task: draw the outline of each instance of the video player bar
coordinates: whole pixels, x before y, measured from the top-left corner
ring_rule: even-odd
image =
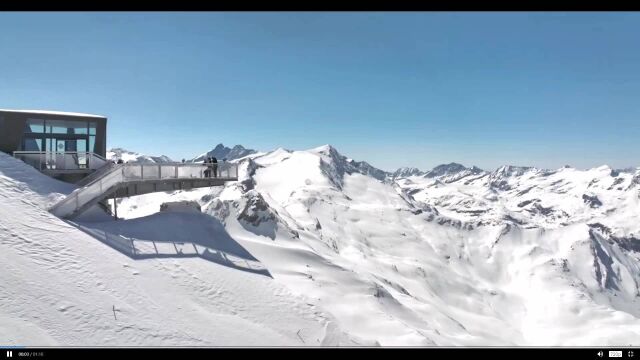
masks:
[[[257,351],[262,356],[285,356],[289,355],[299,360],[301,356],[308,356],[310,352],[318,353],[323,352],[342,352],[346,355],[354,356],[356,352],[370,353],[374,356],[379,354],[390,356],[397,352],[401,356],[413,356],[432,356],[436,359],[456,358],[461,357],[465,359],[514,359],[521,356],[547,360],[550,357],[599,360],[614,359],[635,360],[640,357],[640,348],[582,348],[514,347],[509,348],[501,347],[484,347],[480,348],[468,347],[433,347],[427,348],[405,347],[382,347],[378,348],[350,347],[333,348],[317,347],[304,348],[298,347],[217,347],[213,348],[193,347],[176,348],[158,347],[75,347],[49,347],[39,348],[17,347],[0,348],[6,359],[87,359],[96,356],[106,356],[110,358],[119,360],[123,357],[133,356],[138,357],[157,356],[176,358],[188,358],[222,356],[237,356],[244,352],[249,356],[255,356]]]

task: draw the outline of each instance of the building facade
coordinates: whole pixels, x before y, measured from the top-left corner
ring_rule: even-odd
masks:
[[[48,111],[10,110],[0,110],[0,150],[21,159],[49,175],[67,180],[77,179],[104,165],[104,158],[106,154],[106,117],[97,115]]]
[[[0,110],[0,151],[11,154],[15,151],[31,151],[54,152],[58,151],[81,152],[91,152],[104,157],[106,153],[106,126],[107,118],[102,116],[86,114],[54,112],[17,110]]]

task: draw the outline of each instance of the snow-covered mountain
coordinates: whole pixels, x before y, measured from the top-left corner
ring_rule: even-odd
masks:
[[[448,164],[443,164],[435,167],[424,175],[424,177],[429,178],[434,178],[446,183],[454,182],[466,177],[471,176],[483,174],[486,173],[482,170],[474,166],[469,168],[457,163],[450,163]]]
[[[164,155],[158,156],[150,156],[141,154],[134,152],[121,148],[114,148],[107,151],[106,158],[113,161],[122,160],[127,163],[164,163],[173,161],[168,157]]]
[[[433,179],[437,179],[441,182],[447,183],[456,181],[460,179],[468,176],[484,174],[484,171],[474,166],[468,168],[463,165],[456,163],[451,163],[447,164],[441,164],[428,171],[424,172],[417,168],[407,167],[400,168],[393,173],[388,175],[393,181],[398,179],[418,176]]]
[[[482,171],[459,178],[449,178],[445,181],[414,176],[399,179],[395,182],[417,202],[434,206],[448,216],[474,226],[490,223],[499,224],[504,222],[515,223],[525,227],[558,227],[580,222],[589,221],[619,213],[629,199],[633,199],[633,179],[638,170],[624,172],[604,166],[584,171],[566,167],[554,171],[529,167],[503,166],[490,173]]]
[[[95,340],[119,328],[119,322],[94,330],[91,314],[111,308],[110,303],[118,301],[127,320],[136,323],[107,341],[162,344],[191,343],[276,343],[388,345],[540,345],[638,346],[640,336],[640,169],[615,170],[605,166],[584,171],[566,167],[554,171],[508,165],[491,172],[455,164],[442,165],[428,172],[412,171],[388,173],[342,155],[334,148],[327,145],[304,151],[282,150],[247,155],[239,160],[239,180],[222,187],[151,194],[119,200],[118,213],[127,220],[113,221],[96,210],[74,222],[83,232],[39,210],[69,189],[52,180],[27,181],[39,174],[19,175],[15,158],[1,158],[2,198],[11,199],[11,206],[0,205],[0,259],[9,265],[0,285],[24,283],[8,297],[23,299],[0,307],[0,324],[24,323],[38,329],[34,336],[18,335],[15,340],[79,342],[82,333]],[[76,340],[63,340],[61,328],[31,313],[53,313],[67,325],[80,328]],[[238,330],[227,336],[206,325],[218,315]],[[150,260],[130,260],[114,248],[129,243]],[[199,203],[201,211],[161,211],[170,203]],[[49,282],[37,297],[27,297],[30,281]],[[54,287],[80,290],[55,302]],[[182,254],[194,253],[202,258],[165,257],[178,245]],[[131,284],[121,281],[127,271],[138,272]],[[82,275],[88,274],[100,284],[92,287]],[[172,313],[169,325],[157,316]],[[219,257],[199,253],[203,247],[210,253],[225,253]],[[15,214],[35,214],[17,222]],[[0,325],[0,334],[14,331]],[[271,336],[261,341],[261,330]],[[103,295],[94,306],[90,301]],[[237,341],[236,333],[247,336]],[[22,335],[31,330],[24,325]]]
[[[401,178],[405,178],[411,176],[422,176],[426,173],[417,168],[413,167],[401,167],[391,174],[391,178],[394,179]]]
[[[248,155],[255,154],[258,152],[252,149],[247,149],[240,145],[236,145],[232,148],[225,147],[221,142],[213,149],[205,153],[199,155],[192,159],[191,162],[202,162],[206,158],[211,157],[215,157],[219,160],[227,159],[225,161],[230,161],[244,157]]]
[[[332,317],[274,279],[258,260],[228,234],[217,219],[197,212],[165,211],[140,219],[115,222],[98,208],[83,216],[86,222],[68,223],[50,214],[46,208],[73,190],[74,186],[50,178],[10,156],[0,152],[0,259],[3,269],[0,273],[0,338],[5,346],[254,346],[356,345],[356,340],[341,332]],[[115,250],[119,240],[136,246],[141,256],[135,259]],[[146,255],[146,245],[154,249],[153,255]],[[114,234],[128,234],[126,239]]]
[[[391,175],[346,157],[329,145],[305,151],[277,150],[247,157],[240,162],[240,180],[221,189],[145,196],[123,200],[118,208],[132,219],[154,213],[163,201],[197,200],[205,213],[220,219],[231,237],[242,242],[269,269],[276,279],[334,316],[339,326],[351,336],[385,345],[637,345],[640,333],[640,224],[635,220],[640,208],[640,170],[617,172],[605,167],[584,171],[568,168],[552,171],[510,166],[489,172],[456,164],[442,165],[428,172],[388,180]]]

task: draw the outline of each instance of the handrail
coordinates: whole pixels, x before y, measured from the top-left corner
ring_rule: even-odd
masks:
[[[96,153],[92,153],[94,157],[95,157],[102,160],[106,161],[110,161],[105,158],[107,157],[103,157],[102,155]]]
[[[13,151],[13,154],[39,154],[54,153],[58,153],[62,154],[63,153],[74,154],[81,153],[92,154],[96,157],[107,160],[104,157],[96,153],[88,151]]]
[[[80,187],[84,187],[88,186],[98,180],[108,172],[118,165],[115,164],[109,161],[107,161],[104,166],[103,166],[87,176],[81,179],[80,181],[76,182],[76,185]]]
[[[78,151],[14,151],[13,156],[31,165],[40,171],[45,170],[95,170],[100,168],[107,163],[106,159],[100,155],[92,152]]]

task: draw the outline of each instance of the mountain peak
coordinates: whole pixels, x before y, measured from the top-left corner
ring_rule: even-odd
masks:
[[[225,146],[221,143],[219,143],[211,150],[198,156],[191,160],[191,162],[200,162],[209,157],[215,157],[220,160],[225,159],[229,161],[247,156],[258,152],[252,149],[248,149],[241,145],[236,145],[231,148]]]
[[[370,176],[382,181],[386,178],[388,174],[385,171],[378,169],[364,161],[356,161],[341,154],[336,148],[329,144],[326,144],[306,151],[320,155],[324,162],[322,166],[323,168],[330,176],[336,184],[341,184],[344,173],[352,173],[356,172],[361,174]]]
[[[515,176],[521,176],[528,171],[535,170],[535,168],[528,166],[505,165],[501,166],[493,172],[493,175],[498,176],[508,176],[506,177]]]
[[[392,178],[399,178],[413,176],[422,176],[426,173],[417,168],[413,167],[400,167],[402,168],[398,168],[392,175]]]
[[[329,144],[327,144],[308,150],[311,152],[327,154],[334,153],[338,153],[337,150],[333,146]]]
[[[453,162],[450,163],[438,165],[428,172],[426,173],[425,177],[431,178],[435,177],[439,177],[447,175],[451,175],[463,172],[464,171],[468,171],[472,173],[478,173],[482,172],[482,170],[474,166],[472,168],[468,168],[461,164]]]
[[[122,160],[125,162],[138,163],[160,163],[173,162],[170,158],[164,155],[158,156],[151,156],[142,154],[125,149],[120,147],[116,147],[111,149],[106,152],[106,158],[113,161]]]

